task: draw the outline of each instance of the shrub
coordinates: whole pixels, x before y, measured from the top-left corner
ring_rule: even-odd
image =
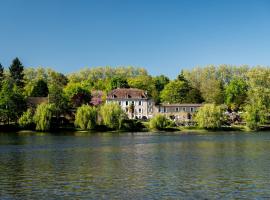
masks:
[[[22,114],[18,121],[20,127],[24,128],[28,128],[32,127],[32,126],[34,123],[33,117],[33,113],[31,109],[28,109],[27,111]]]
[[[249,104],[248,103],[245,107],[245,111],[244,118],[246,122],[246,126],[251,130],[258,130],[260,126],[261,125],[266,122],[267,117],[266,115],[267,111],[265,106],[261,105],[260,106],[258,102],[257,104],[259,105]]]
[[[215,129],[220,128],[222,124],[223,118],[223,110],[221,107],[214,104],[205,104],[203,107],[199,108],[199,109],[195,117],[195,120],[200,128]]]
[[[126,114],[125,113],[120,106],[116,103],[107,103],[103,105],[100,110],[100,115],[102,119],[103,124],[112,129],[121,129],[123,124],[123,120],[127,118]]]
[[[44,131],[50,130],[51,127],[52,117],[55,111],[55,107],[54,104],[49,104],[43,103],[39,105],[38,106],[35,113],[34,117],[34,121],[36,124],[36,130],[43,131]]]
[[[158,114],[152,118],[149,123],[149,125],[150,129],[161,130],[165,129],[165,128],[171,124],[169,119],[167,119],[165,115],[159,114]]]
[[[75,117],[75,126],[79,127],[84,130],[94,129],[97,123],[97,109],[88,105],[83,105],[77,109]]]

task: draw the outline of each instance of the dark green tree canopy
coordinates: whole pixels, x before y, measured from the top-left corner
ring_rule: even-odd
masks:
[[[0,62],[0,88],[1,88],[3,80],[4,80],[4,69],[2,65],[1,64]]]
[[[48,95],[49,90],[48,89],[47,83],[42,79],[41,79],[39,80],[38,80],[33,89],[31,95],[33,97],[47,97]]]
[[[112,90],[118,88],[129,88],[129,86],[126,78],[117,76],[118,77],[113,77],[110,82],[110,89]]]
[[[24,67],[18,58],[16,57],[12,62],[11,66],[9,68],[10,75],[13,80],[14,80],[16,85],[19,87],[23,87],[24,85],[23,79],[24,77],[23,70],[24,72]]]

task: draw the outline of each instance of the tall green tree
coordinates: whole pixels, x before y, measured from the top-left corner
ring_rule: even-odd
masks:
[[[13,80],[9,78],[8,78],[3,81],[3,84],[0,93],[0,115],[1,121],[5,123],[16,122],[22,113],[22,112],[26,110],[26,103],[24,98],[20,89],[15,85]]]
[[[36,124],[36,130],[41,131],[47,131],[51,129],[52,125],[52,118],[54,114],[55,110],[55,108],[54,104],[49,104],[43,103],[39,105],[38,106],[34,115],[34,121]]]
[[[1,88],[4,78],[4,69],[2,65],[1,64],[0,62],[0,88]]]
[[[234,110],[238,110],[245,102],[247,96],[248,86],[245,80],[237,78],[239,79],[234,79],[226,86],[225,91],[225,96],[226,104]]]
[[[15,83],[17,86],[22,88],[24,85],[24,80],[23,82],[24,75],[23,70],[24,72],[24,67],[18,58],[16,57],[12,62],[11,66],[9,68],[10,76],[15,82]]]
[[[110,80],[110,90],[112,90],[118,88],[129,88],[129,86],[126,78],[122,77],[118,77],[119,76],[115,77],[111,77],[113,78]]]
[[[41,79],[37,81],[31,93],[31,96],[34,97],[47,97],[49,92],[49,90],[46,82],[42,79]]]
[[[214,104],[205,104],[203,107],[199,108],[198,112],[196,113],[195,120],[200,128],[214,129],[219,128],[220,128],[224,119],[224,112],[221,106],[218,106]]]
[[[87,130],[94,129],[97,123],[97,109],[94,107],[87,105],[83,105],[77,109],[75,116],[75,126],[76,126],[84,130]]]
[[[119,105],[120,104],[112,103],[105,103],[100,109],[100,115],[102,119],[103,124],[110,128],[115,129],[121,129],[123,124],[124,119],[128,118],[127,117],[125,113]]]

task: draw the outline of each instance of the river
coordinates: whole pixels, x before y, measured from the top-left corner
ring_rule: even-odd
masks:
[[[154,134],[150,133],[100,134],[87,134],[83,133],[69,134],[26,134],[0,133],[0,199],[129,199],[270,199],[270,132],[246,133],[233,133],[177,134],[167,133]]]

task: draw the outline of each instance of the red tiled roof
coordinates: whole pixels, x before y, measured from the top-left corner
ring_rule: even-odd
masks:
[[[107,99],[146,99],[148,98],[147,94],[148,93],[143,90],[134,88],[117,88],[119,89],[115,89],[109,92],[107,96]]]

